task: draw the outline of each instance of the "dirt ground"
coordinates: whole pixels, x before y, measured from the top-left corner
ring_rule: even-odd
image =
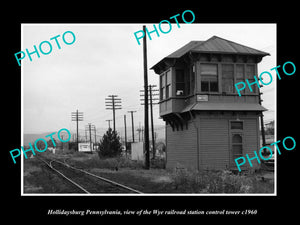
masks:
[[[83,169],[100,176],[110,179],[138,190],[144,193],[203,193],[207,194],[212,193],[274,193],[274,172],[270,171],[263,171],[245,176],[235,175],[229,171],[207,172],[200,173],[196,171],[186,171],[182,173],[174,170],[154,169],[147,170],[143,169],[141,164],[127,160],[112,159],[104,160],[100,160],[96,154],[77,154],[64,156],[60,155],[45,154],[45,156],[57,158],[61,160],[65,159],[70,165]],[[77,193],[77,189],[52,171],[45,165],[34,157],[24,160],[24,193]]]

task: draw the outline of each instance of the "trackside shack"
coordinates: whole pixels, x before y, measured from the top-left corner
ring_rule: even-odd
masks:
[[[252,85],[252,92],[246,89],[241,92],[242,96],[239,96],[233,84],[247,80],[251,83],[255,82],[254,78],[257,74],[257,65],[268,53],[245,46],[219,37],[214,36],[205,41],[191,41],[184,46],[161,60],[151,68],[159,75],[160,83],[160,116],[166,123],[167,168],[182,167],[198,169],[237,169],[234,159],[247,154],[252,157],[253,150],[260,149],[259,116],[266,109],[259,104],[259,91],[257,85]],[[254,167],[258,168],[259,164],[253,160]],[[242,169],[247,169],[251,167],[245,164]]]

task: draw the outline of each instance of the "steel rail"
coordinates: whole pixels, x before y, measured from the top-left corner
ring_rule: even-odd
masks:
[[[66,162],[64,158],[64,162],[63,162],[56,160],[51,160],[49,163],[39,157],[36,157],[36,158],[45,163],[48,167],[54,171],[59,174],[68,181],[83,191],[88,194],[93,194],[89,192],[86,189],[80,185],[72,180],[61,172],[54,168],[52,164],[54,162],[62,164],[62,165],[72,169],[75,170],[76,170],[91,176],[106,182],[108,183],[119,187],[130,191],[135,193],[142,194],[144,194],[143,193],[130,187],[124,185],[100,176],[94,174],[78,168],[72,166],[67,163]]]
[[[72,166],[66,163],[66,161],[64,162],[59,161],[55,160],[52,161],[54,161],[68,167],[73,169],[84,173],[97,178],[101,180],[111,184],[122,188],[130,191],[135,192],[133,193],[143,194],[143,193],[137,190],[132,188],[116,182],[103,177],[101,177],[92,173],[89,172]]]
[[[63,174],[59,171],[54,168],[51,163],[52,163],[53,160],[49,162],[49,163],[39,157],[35,157],[39,160],[45,163],[50,169],[54,171],[60,175],[68,181],[83,191],[88,194],[90,194],[90,192],[89,192],[84,188],[80,185],[70,179]]]
[[[56,169],[52,166],[52,162],[56,162],[56,160],[51,160],[49,164],[51,168],[52,169],[62,176],[67,180],[76,186],[83,191],[88,194],[92,194],[89,192],[84,188],[83,187],[72,180]]]

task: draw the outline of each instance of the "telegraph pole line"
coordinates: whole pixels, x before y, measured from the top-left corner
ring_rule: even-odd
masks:
[[[151,122],[152,140],[152,149],[153,157],[151,158],[155,159],[156,150],[155,147],[155,135],[154,131],[153,114],[153,104],[158,104],[158,102],[153,103],[154,99],[155,101],[157,100],[158,101],[159,99],[152,96],[156,96],[159,95],[158,92],[160,90],[156,89],[152,89],[157,86],[155,85],[149,85],[149,101],[151,117]],[[139,96],[144,96],[143,94]],[[144,104],[143,102],[141,103],[142,105]],[[141,99],[142,102],[144,99]],[[143,90],[140,91],[143,92]]]
[[[152,95],[152,87],[153,86],[149,85],[149,89],[150,101],[150,107],[151,117],[151,121],[152,137],[152,147],[153,159],[155,159],[155,152],[156,154],[155,147],[154,131],[153,116],[153,110]]]
[[[149,144],[149,136],[148,111],[148,82],[147,63],[147,53],[146,34],[143,38],[143,55],[144,73],[144,91],[145,95],[144,100],[145,98],[144,104],[145,102],[144,109],[144,117],[145,135],[145,167],[146,169],[150,169],[150,163]],[[146,32],[146,27],[147,26],[143,25],[143,30],[145,34]]]
[[[110,128],[110,122],[113,120],[106,120],[108,123],[109,130]]]
[[[96,146],[96,127],[94,125],[94,132],[95,144]]]
[[[83,121],[83,112],[78,112],[78,110],[75,111],[77,112],[71,112],[71,121],[76,121],[77,132],[75,133],[77,133],[76,138],[76,150],[78,151],[79,136],[78,129],[78,123],[79,121]]]
[[[127,134],[126,121],[126,115],[124,115],[124,120],[125,134],[125,146],[126,158],[127,156],[127,151],[128,153],[127,148]]]
[[[139,143],[140,141],[140,134],[142,130],[141,129],[141,123],[139,121],[139,128],[137,129],[139,137]]]
[[[134,124],[133,113],[137,112],[135,111],[128,111],[128,113],[131,113],[132,125],[132,142],[134,143],[135,142],[134,135]]]
[[[90,151],[92,152],[91,138],[91,124],[89,122],[89,127],[90,141]]]
[[[113,112],[113,131],[117,130],[115,128],[115,110],[117,110],[122,109],[120,103],[121,105],[121,98],[115,98],[119,96],[115,95],[109,95],[108,98],[105,98],[105,103],[107,108],[105,109],[112,110]]]
[[[85,130],[88,130],[89,132],[89,136],[90,150],[92,153],[92,134],[91,134],[93,129],[94,131],[96,129],[95,126],[90,123],[89,122],[87,126],[86,124]],[[95,137],[95,142],[96,140],[96,135]]]
[[[261,118],[260,123],[261,121],[261,125],[262,141],[263,142],[262,145],[265,146],[266,146],[265,134],[264,123],[263,117],[263,113],[261,110],[260,116]],[[264,94],[260,92],[260,89],[259,91],[259,104],[262,105],[262,101],[264,100],[261,99],[261,95]]]

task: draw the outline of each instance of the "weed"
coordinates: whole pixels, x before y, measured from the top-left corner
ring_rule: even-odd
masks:
[[[174,187],[177,191],[181,191],[185,193],[272,193],[273,189],[272,185],[268,184],[264,184],[256,179],[255,175],[236,175],[231,172],[227,170],[219,171],[201,171],[189,170],[185,168],[178,168],[173,171],[172,175]]]

